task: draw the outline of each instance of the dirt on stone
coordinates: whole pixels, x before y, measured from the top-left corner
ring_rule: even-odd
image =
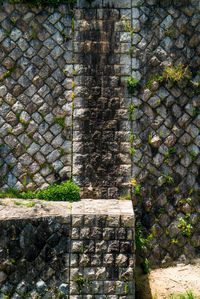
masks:
[[[149,274],[143,275],[138,275],[136,286],[137,290],[137,299],[150,299],[179,298],[178,295],[186,295],[190,290],[195,297],[195,299],[200,299],[200,260],[195,260],[194,264],[190,264],[186,265],[180,264],[176,266],[162,269],[158,269],[152,270]]]

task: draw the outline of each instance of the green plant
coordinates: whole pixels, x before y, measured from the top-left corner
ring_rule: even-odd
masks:
[[[164,179],[164,183],[171,184],[175,183],[174,182],[174,180],[172,176],[170,175],[166,175],[162,173],[161,174],[161,175]]]
[[[166,35],[164,36],[167,36],[171,38],[174,38],[174,30],[172,29],[166,29],[164,34]]]
[[[170,155],[169,152],[165,152],[164,157],[165,155],[164,163],[168,163]]]
[[[193,162],[197,159],[197,155],[195,151],[191,150],[190,152],[191,158]]]
[[[134,105],[130,104],[130,106],[128,108],[129,117],[128,120],[133,120],[135,109]]]
[[[60,31],[61,35],[65,38],[66,41],[70,40],[70,35],[65,33],[64,31]]]
[[[152,136],[152,132],[150,135],[149,133],[148,139],[148,143],[151,144]]]
[[[27,207],[34,207],[36,203],[34,202],[29,202],[31,203],[27,203],[26,206]]]
[[[129,152],[131,156],[134,155],[135,151],[135,150],[134,146],[131,146],[130,148],[130,152]]]
[[[135,227],[135,236],[136,250],[140,252],[146,250],[146,240],[143,236],[143,228],[141,224],[141,222],[137,221]]]
[[[54,184],[55,185],[50,185],[47,189],[38,191],[37,194],[37,198],[42,199],[49,201],[51,200],[56,201],[76,201],[80,199],[80,193],[79,195],[80,190],[78,186],[76,186],[72,180],[69,180],[69,181],[61,183],[60,185]]]
[[[133,134],[132,129],[131,127],[131,130],[130,141],[131,145],[136,138],[136,136],[137,135]]]
[[[139,84],[139,80],[135,78],[134,79],[132,75],[129,77],[127,77],[127,82],[129,93],[132,94],[134,93],[136,88],[138,88]]]
[[[4,81],[6,78],[10,77],[12,73],[17,67],[16,63],[12,68],[11,68],[5,73],[0,77],[0,82]]]
[[[54,123],[56,123],[60,125],[64,130],[65,126],[65,117],[55,117],[54,119]]]
[[[80,199],[80,193],[79,195],[80,190],[78,186],[76,186],[72,180],[69,180],[69,181],[61,183],[60,185],[55,184],[50,186],[46,189],[38,191],[21,191],[11,188],[10,188],[3,192],[0,192],[0,198],[7,198],[5,197],[11,198],[32,199],[36,199],[36,198],[40,199],[56,201],[76,201]],[[35,203],[31,203],[29,204],[25,204],[29,207],[33,206],[34,204]],[[18,203],[15,204],[19,205]]]
[[[58,292],[56,298],[57,299],[62,299],[66,298],[66,295],[62,294],[64,293]]]
[[[186,294],[172,295],[171,295],[167,298],[172,299],[200,299],[194,295],[191,291],[187,291]]]
[[[174,238],[171,239],[171,244],[178,244],[178,240]]]
[[[119,198],[119,200],[131,200],[131,195],[129,194],[125,196]]]
[[[8,28],[6,28],[6,36],[9,37],[10,36],[10,32]]]
[[[146,239],[146,243],[148,243],[153,239],[155,232],[154,232],[155,228],[153,228],[154,230],[153,229],[152,233],[150,233]]]
[[[174,190],[175,192],[179,192],[179,187],[178,186],[174,188]]]
[[[34,29],[33,28],[30,34],[31,38],[35,40],[36,40],[37,36],[37,35]]]
[[[132,39],[134,31],[134,30],[131,24],[131,21],[129,20],[125,17],[124,16],[122,20],[123,20],[124,31],[125,29],[126,32],[130,32],[131,36],[131,40]]]
[[[124,293],[127,294],[128,294],[129,290],[128,285],[128,283],[125,283],[124,289]]]
[[[12,132],[12,128],[8,128],[7,133],[11,133]]]
[[[155,83],[155,81],[162,82],[163,80],[163,76],[158,74],[154,74],[150,76],[145,86],[145,88],[147,88],[151,89],[151,87],[154,81]]]
[[[4,197],[11,198],[19,198],[20,194],[20,190],[19,192],[18,190],[11,188],[7,189],[6,191],[0,192],[0,198],[6,198]]]
[[[142,1],[139,1],[136,6],[136,7],[140,7],[142,5]]]
[[[144,273],[148,274],[151,270],[149,266],[149,262],[147,258],[144,258],[144,259],[141,264],[141,265],[143,269]]]
[[[169,147],[168,149],[170,154],[177,154],[177,152],[173,147]]]
[[[133,57],[134,47],[132,45],[130,48],[129,54],[130,52],[131,59]]]
[[[90,283],[90,280],[88,280],[85,278],[81,276],[80,276],[76,279],[74,279],[74,283],[75,281],[78,285],[78,293],[81,294],[82,293],[82,289],[85,285],[86,283]]]
[[[15,23],[16,25],[17,20],[14,16],[11,20],[15,26]]]
[[[62,148],[60,148],[60,152],[63,157],[65,154],[65,150]]]
[[[71,25],[72,31],[74,31],[75,23],[74,18],[72,18],[72,22]]]
[[[21,118],[19,118],[19,122],[23,125],[26,130],[28,126],[28,122],[25,121]]]
[[[169,81],[174,82],[180,82],[186,77],[187,69],[188,71],[188,66],[184,66],[181,62],[177,65],[173,65],[172,63],[166,66],[163,71],[163,78],[164,78]]]
[[[135,185],[134,190],[134,194],[137,195],[140,193],[141,186],[142,185],[139,184]]]
[[[179,223],[178,228],[180,228],[181,229],[183,234],[186,236],[190,237],[191,233],[191,231],[193,228],[193,226],[189,223],[182,217],[179,218]]]

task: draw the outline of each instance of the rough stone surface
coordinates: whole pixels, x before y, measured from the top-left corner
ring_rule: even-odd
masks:
[[[199,172],[200,160],[199,111],[200,107],[199,82],[200,51],[199,40],[199,1],[190,0],[186,1],[171,0],[127,1],[94,1],[91,6],[87,2],[81,0],[74,7],[74,26],[72,26],[72,16],[67,5],[63,5],[57,8],[38,8],[4,2],[0,9],[0,172],[0,188],[4,189],[10,187],[21,189],[26,175],[28,187],[38,188],[73,177],[76,183],[81,187],[84,196],[90,198],[115,198],[126,196],[133,198],[137,219],[143,225],[145,237],[153,235],[153,240],[146,245],[151,266],[164,265],[186,253],[188,258],[199,253],[199,247],[195,247],[196,237],[199,232],[199,222],[194,220],[199,217],[199,201],[200,187]],[[181,82],[160,79],[163,68],[170,63],[178,65],[181,61],[187,67],[189,76]],[[172,223],[179,225],[178,213],[182,213],[187,225],[193,225],[188,237],[184,235],[184,227],[178,234],[174,229],[172,239],[168,234],[168,226]],[[128,94],[126,79],[131,75],[140,82],[133,95]],[[156,222],[161,229],[159,235],[153,233]],[[130,33],[131,25],[134,32]]]
[[[2,297],[8,294],[14,298],[52,298],[56,299],[59,295],[68,298],[86,296],[90,298],[112,296],[118,299],[122,296],[129,296],[135,299],[134,278],[135,253],[134,238],[134,215],[131,201],[105,200],[85,200],[74,203],[65,203],[45,202],[34,200],[27,203],[35,203],[35,207],[26,207],[27,201],[20,201],[22,205],[14,205],[15,200],[4,199],[0,209],[0,254],[1,258],[0,271],[0,290]],[[19,220],[19,214],[24,215]],[[119,233],[123,226],[123,232]],[[101,206],[101,212],[98,211]],[[109,235],[105,232],[109,231]]]
[[[0,76],[2,79],[8,70],[10,72],[7,78],[0,80],[0,120],[0,136],[3,137],[3,142],[9,146],[10,150],[7,155],[7,160],[4,161],[6,168],[0,167],[0,174],[1,178],[0,187],[3,188],[7,187],[21,188],[24,176],[29,172],[29,167],[35,165],[33,173],[36,174],[34,182],[35,187],[39,188],[44,184],[49,184],[47,177],[43,175],[43,165],[53,167],[53,173],[51,179],[51,183],[58,182],[62,180],[59,173],[67,164],[71,167],[64,179],[72,177],[71,155],[72,147],[72,106],[68,105],[72,102],[72,82],[69,87],[64,84],[65,80],[73,79],[72,68],[72,50],[69,46],[70,41],[64,41],[60,32],[64,30],[63,35],[71,31],[72,18],[68,9],[65,5],[65,16],[60,12],[60,8],[38,8],[32,7],[28,9],[23,5],[10,5],[5,1],[0,9],[0,14],[5,17],[0,19],[0,25],[1,29],[0,34],[2,49],[0,60],[1,67]],[[57,164],[52,156],[60,157],[59,152],[55,152],[55,148],[62,152],[65,157],[65,164]],[[65,148],[61,149],[62,144],[68,139],[68,152],[65,153]],[[12,166],[12,170],[9,166],[11,157],[17,158]],[[66,91],[70,91],[69,96],[63,99],[63,95]],[[13,171],[16,166],[21,169],[21,173]],[[33,180],[33,176],[29,176],[28,183]],[[67,54],[71,55],[71,59],[65,59]],[[63,72],[66,69],[72,69],[67,73]],[[62,109],[66,104],[69,110]],[[48,150],[44,152],[44,146]],[[3,148],[0,151],[2,156]]]
[[[136,212],[136,220],[142,224],[144,234],[147,238],[147,249],[142,256],[148,258],[152,267],[167,266],[185,253],[188,259],[195,255],[199,257],[197,234],[199,234],[199,224],[195,224],[195,220],[199,198],[200,185],[198,165],[199,149],[198,113],[199,109],[199,90],[194,90],[193,80],[198,77],[198,71],[200,64],[198,57],[199,38],[197,33],[199,24],[199,6],[193,1],[143,1],[136,8],[137,13],[135,19],[140,22],[138,33],[142,41],[146,41],[145,47],[141,47],[134,39],[134,34],[131,42],[135,49],[133,53],[134,59],[138,60],[139,70],[144,75],[140,81],[141,88],[135,91],[134,97],[141,101],[140,110],[145,113],[136,120],[132,120],[132,132],[136,138],[141,140],[139,150],[143,151],[140,160],[135,159],[136,149],[133,155],[132,164],[133,200]],[[175,65],[181,61],[191,74],[191,79],[185,79],[181,82],[159,81],[159,76],[162,75],[163,68],[171,63]],[[141,187],[138,193],[136,189],[139,183]],[[135,68],[134,61],[131,68]],[[190,227],[187,233],[186,227]]]

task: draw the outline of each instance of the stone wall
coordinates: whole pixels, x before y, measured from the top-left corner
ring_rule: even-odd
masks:
[[[70,7],[63,5],[58,8],[51,8],[39,9],[22,5],[12,5],[4,2],[0,9],[1,15],[1,49],[0,90],[1,104],[0,108],[1,164],[1,187],[28,188],[44,187],[50,184],[72,177],[83,189],[85,197],[110,198],[117,198],[120,194],[128,192],[128,184],[130,180],[130,160],[126,142],[130,129],[124,127],[124,119],[128,119],[127,110],[127,91],[125,87],[125,76],[131,72],[130,64],[131,60],[126,55],[130,42],[120,19],[131,12],[130,1],[115,3],[115,8],[111,8],[109,1],[96,1],[90,9],[88,3],[84,1],[79,1],[77,7]]]
[[[132,38],[133,51],[132,56],[132,75],[140,80],[140,87],[136,90],[131,102],[134,107],[132,126],[132,144],[135,149],[132,159],[132,176],[137,182],[133,181],[133,197],[137,220],[140,221],[146,233],[148,251],[146,255],[149,259],[150,265],[159,266],[165,266],[178,259],[184,263],[193,258],[199,256],[200,242],[200,227],[199,223],[200,211],[199,197],[200,193],[200,174],[199,170],[200,162],[200,137],[199,133],[200,123],[200,89],[195,90],[193,82],[199,82],[200,78],[199,70],[200,64],[200,1],[162,1],[148,0],[146,1],[133,1],[132,18],[132,24],[134,31]],[[161,82],[162,70],[171,63],[173,65],[181,63],[188,68],[190,76],[179,82],[165,80]]]
[[[84,196],[88,197],[107,198],[117,198],[122,194],[128,193],[131,171],[131,160],[128,153],[127,144],[130,128],[125,128],[124,121],[128,119],[127,107],[128,95],[124,82],[131,71],[131,59],[126,56],[130,46],[130,38],[122,23],[122,18],[131,13],[131,8],[130,1],[101,1],[97,1],[90,7],[87,2],[81,2],[80,8],[75,11],[76,20],[74,53],[75,57],[75,71],[77,70],[75,81],[74,140],[73,157],[73,176],[75,180],[84,190]]]
[[[41,205],[37,212],[46,212],[44,217],[37,217],[33,208],[22,206],[15,207],[16,214],[20,212],[26,217],[20,219],[10,210],[10,214],[5,220],[5,214],[0,210],[1,219],[0,224],[0,298],[19,298],[68,298],[73,299],[84,298],[99,299],[104,298],[115,299],[134,298],[134,265],[135,261],[134,250],[134,218],[131,200],[123,202],[113,200],[109,201],[97,200],[94,207],[94,202],[87,200],[71,204],[71,210],[68,203],[63,204],[60,215],[55,216],[50,203],[45,205],[46,209]]]
[[[0,149],[1,179],[0,184],[2,188],[13,187],[19,189],[26,185],[27,188],[36,188],[72,177],[72,120],[73,116],[72,81],[73,74],[72,57],[72,43],[73,35],[72,16],[67,5],[61,6],[57,9],[51,8],[36,8],[25,5],[11,5],[5,1],[0,8],[0,41],[1,45],[0,54],[0,139],[1,145]]]
[[[63,5],[57,8],[38,9],[24,5],[12,5],[4,2],[0,9],[0,62],[0,145],[0,187],[28,188],[39,188],[71,177],[82,188],[84,198],[118,198],[122,196],[133,198],[137,219],[148,240],[146,254],[153,265],[166,265],[179,258],[185,262],[199,254],[200,237],[199,226],[200,209],[199,198],[200,188],[199,169],[200,157],[199,152],[200,100],[199,96],[200,4],[198,0],[145,0],[129,0],[119,1],[97,0],[90,3],[81,0],[73,7]],[[180,84],[161,79],[164,67],[172,63],[188,66],[188,75]],[[139,86],[132,97],[128,92],[126,78],[131,75],[139,81]]]

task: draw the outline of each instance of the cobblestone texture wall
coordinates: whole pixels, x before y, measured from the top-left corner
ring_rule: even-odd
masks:
[[[65,298],[76,299],[81,298],[100,299],[104,298],[113,299],[133,299],[135,291],[134,286],[134,265],[135,261],[134,250],[134,219],[132,205],[131,201],[127,201],[120,207],[119,201],[111,201],[108,205],[107,201],[97,200],[95,204],[105,212],[96,214],[93,201],[73,204],[71,214],[69,209],[65,209],[65,216],[48,216],[40,218],[32,217],[26,217],[26,219],[15,219],[1,220],[0,227],[0,297],[8,295],[11,299],[24,298]],[[87,209],[94,212],[88,214]]]
[[[132,124],[133,144],[135,151],[132,157],[132,176],[141,187],[139,192],[135,186],[134,202],[137,218],[145,228],[148,239],[146,256],[149,257],[150,264],[166,266],[174,260],[185,262],[192,258],[199,256],[200,242],[200,227],[199,223],[200,211],[199,197],[200,193],[200,174],[199,170],[200,162],[200,137],[199,133],[200,123],[200,98],[199,93],[195,92],[193,82],[199,82],[200,52],[200,1],[162,1],[148,0],[146,1],[133,1],[132,18],[132,24],[134,31],[132,38],[133,51],[132,66],[132,75],[140,80],[140,87],[132,99],[132,104],[135,109]],[[163,68],[171,63],[176,64],[181,63],[189,68],[191,79],[184,79],[181,83],[165,82],[159,82],[158,77],[162,75]]]
[[[0,79],[0,172],[1,178],[0,187],[31,188],[40,187],[72,177],[82,187],[84,196],[94,198],[117,198],[121,196],[132,196],[136,211],[137,219],[141,222],[148,240],[146,254],[154,265],[166,265],[179,258],[185,262],[199,254],[200,241],[199,222],[200,209],[199,198],[200,188],[199,169],[200,157],[199,153],[200,143],[199,131],[200,121],[199,112],[200,102],[199,93],[200,16],[200,2],[196,0],[122,0],[95,0],[91,5],[81,0],[72,10],[64,4],[58,8],[38,9],[24,5],[11,5],[4,2],[0,9]],[[159,81],[163,68],[173,62],[189,66],[190,77],[179,83]],[[126,77],[131,75],[140,80],[140,86],[131,97],[127,90]],[[130,195],[131,177],[133,186]]]
[[[0,162],[1,166],[0,170],[1,180],[0,185],[3,189],[7,187],[22,188],[24,184],[29,188],[35,188],[43,186],[71,177],[72,127],[72,29],[72,17],[69,13],[68,5],[61,6],[57,9],[51,8],[39,9],[25,5],[11,5],[5,1],[0,8],[0,94]]]

